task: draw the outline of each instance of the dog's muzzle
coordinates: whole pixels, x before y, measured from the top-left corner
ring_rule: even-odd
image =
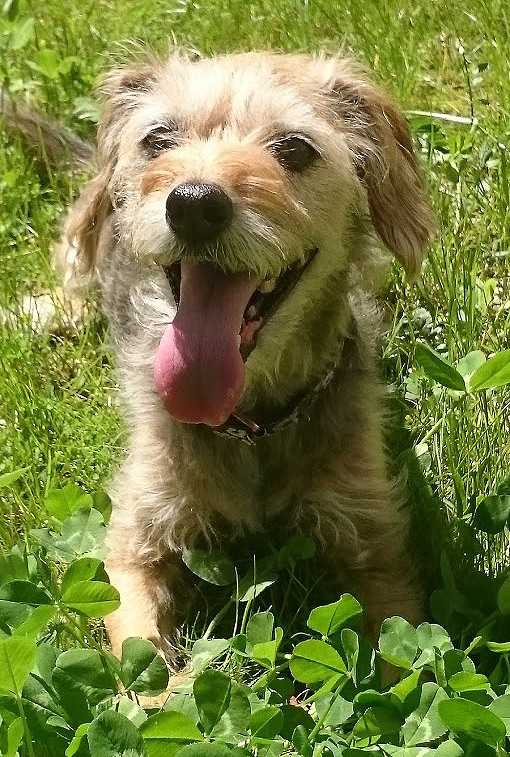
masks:
[[[233,207],[232,202],[226,193],[217,185],[210,183],[181,183],[168,196],[166,202],[166,221],[172,230],[182,241],[193,244],[209,242],[213,240],[230,225],[233,215]]]

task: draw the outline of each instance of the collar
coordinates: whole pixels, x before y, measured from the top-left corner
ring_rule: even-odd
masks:
[[[350,328],[351,336],[341,336],[334,359],[321,379],[310,388],[293,399],[284,415],[264,424],[260,424],[242,414],[232,414],[225,423],[220,426],[211,429],[215,434],[237,439],[251,446],[255,445],[259,440],[284,430],[295,424],[302,419],[310,420],[312,408],[322,393],[330,384],[342,359],[346,343],[354,341],[354,322],[352,318]]]

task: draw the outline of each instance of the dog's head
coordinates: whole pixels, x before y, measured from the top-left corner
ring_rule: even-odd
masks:
[[[321,363],[316,347],[322,341],[311,311],[321,311],[322,300],[348,279],[350,268],[361,265],[373,230],[412,275],[417,273],[433,226],[405,119],[392,100],[372,83],[358,67],[340,59],[256,53],[194,60],[177,53],[165,62],[153,62],[112,71],[103,82],[104,111],[99,130],[100,171],[87,187],[71,233],[76,240],[82,266],[101,265],[95,258],[102,222],[115,212],[117,233],[143,266],[163,268],[179,306],[176,317],[163,336],[155,361],[156,385],[167,409],[180,420],[217,425],[223,423],[240,401],[245,385],[244,359],[248,368],[248,388],[273,381],[275,365],[288,380],[280,388],[283,399],[297,387],[290,374],[304,383]],[[296,341],[310,348],[296,356]]]

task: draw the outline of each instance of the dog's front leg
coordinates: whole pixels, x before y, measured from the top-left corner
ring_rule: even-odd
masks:
[[[384,518],[371,524],[364,521],[354,524],[359,538],[350,545],[344,545],[342,557],[349,582],[353,592],[360,600],[363,606],[363,621],[362,628],[365,636],[373,643],[377,641],[382,622],[386,618],[398,615],[415,625],[423,621],[423,605],[422,594],[417,577],[417,572],[406,549],[404,531],[398,524],[385,522]]]
[[[116,556],[107,560],[106,567],[111,583],[120,593],[120,607],[105,619],[113,653],[120,658],[124,639],[131,637],[140,637],[151,640],[162,652],[171,668],[175,658],[175,652],[172,646],[172,638],[175,632],[175,627],[172,586],[177,582],[179,566],[177,557],[153,564],[143,565],[121,560]]]
[[[362,561],[361,565],[350,571],[354,592],[358,595],[363,606],[363,630],[366,637],[374,643],[377,641],[382,623],[386,618],[397,615],[404,618],[416,627],[424,618],[422,592],[416,577],[417,572],[408,555],[393,542],[389,542],[385,547],[378,546]]]
[[[337,481],[324,482],[320,489],[310,492],[310,511],[317,523],[319,540],[324,546],[325,558],[333,577],[337,577],[344,590],[350,591],[358,597],[363,606],[363,633],[372,643],[377,640],[381,624],[385,618],[398,614],[415,625],[423,619],[422,593],[417,578],[417,571],[406,547],[407,534],[406,520],[391,485],[383,475],[369,476],[365,472],[365,479],[342,476],[342,487],[336,487]],[[357,482],[357,486],[348,485]]]

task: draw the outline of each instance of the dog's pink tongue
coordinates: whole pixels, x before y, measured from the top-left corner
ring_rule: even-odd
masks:
[[[188,423],[201,423],[216,426],[225,422],[237,404],[243,389],[245,377],[245,367],[239,351],[239,334],[245,309],[258,283],[250,274],[225,274],[217,266],[183,261],[181,265],[180,303],[174,321],[165,331],[157,352],[154,369],[156,387],[166,410],[178,420]]]

